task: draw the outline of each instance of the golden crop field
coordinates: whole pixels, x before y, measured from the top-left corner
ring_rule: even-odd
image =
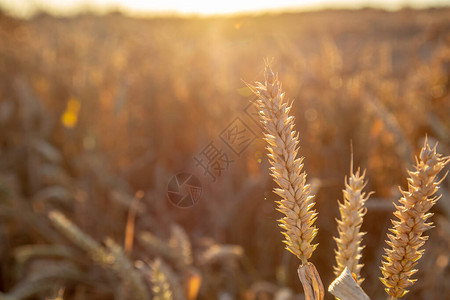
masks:
[[[199,299],[288,300],[309,299],[296,271],[300,264],[313,263],[323,283],[325,300],[335,298],[327,289],[342,269],[345,254],[353,262],[355,279],[370,299],[388,299],[387,285],[405,286],[409,291],[402,299],[450,299],[450,185],[448,157],[450,153],[450,8],[418,10],[406,9],[391,12],[371,9],[212,17],[174,17],[134,18],[117,13],[58,17],[42,13],[24,20],[0,12],[0,300],[39,299],[159,299],[190,300]],[[432,150],[420,151],[427,141]],[[433,195],[442,197],[435,203]]]

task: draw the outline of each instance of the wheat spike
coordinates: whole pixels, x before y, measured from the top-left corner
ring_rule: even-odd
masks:
[[[172,293],[169,282],[167,276],[164,271],[164,268],[162,268],[160,259],[156,259],[155,261],[151,263],[151,270],[150,279],[152,284],[153,298],[155,300],[172,300],[173,298]]]
[[[55,227],[76,245],[84,250],[90,255],[91,259],[106,268],[113,270],[131,290],[135,299],[148,299],[149,297],[143,280],[134,268],[132,263],[125,254],[120,246],[111,239],[106,239],[107,248],[104,247],[85,233],[69,220],[65,215],[55,209],[54,211],[49,212],[49,218]]]
[[[337,245],[337,250],[335,250],[337,264],[334,268],[334,273],[336,277],[340,276],[343,270],[347,267],[351,273],[355,274],[357,283],[361,284],[364,279],[360,277],[360,271],[363,265],[359,263],[363,246],[361,246],[362,238],[365,233],[360,232],[364,216],[367,210],[364,205],[371,193],[367,194],[362,191],[368,182],[364,182],[365,172],[361,174],[359,169],[353,174],[353,164],[352,162],[350,176],[346,182],[343,192],[343,202],[338,202],[341,219],[337,220],[339,237],[334,238]]]
[[[297,158],[299,138],[294,128],[294,118],[288,114],[292,106],[284,98],[284,94],[281,89],[281,84],[271,69],[267,64],[265,72],[265,84],[257,82],[255,86],[249,86],[258,97],[257,104],[260,110],[260,120],[265,128],[265,139],[268,144],[269,157],[271,165],[271,175],[279,186],[273,191],[280,196],[281,200],[277,202],[279,211],[286,215],[280,221],[280,227],[284,229],[286,249],[293,253],[305,264],[317,246],[311,243],[319,230],[313,225],[317,215],[313,209],[314,203],[314,197],[310,192],[310,185],[306,184],[306,173],[302,172],[303,164],[303,158]]]
[[[169,246],[173,251],[175,255],[176,262],[178,267],[182,269],[192,265],[193,261],[192,255],[191,244],[189,238],[187,234],[181,226],[177,225],[172,225],[171,230],[171,234],[169,242]]]
[[[399,201],[401,205],[396,205],[396,210],[393,215],[399,220],[392,221],[394,227],[389,230],[393,233],[388,235],[389,240],[385,242],[391,247],[385,250],[384,260],[381,268],[383,277],[380,279],[386,287],[386,292],[394,299],[404,296],[408,292],[407,288],[413,285],[416,280],[409,278],[418,271],[414,269],[425,250],[419,250],[424,244],[428,236],[422,236],[423,232],[432,228],[432,222],[426,223],[426,220],[432,216],[432,213],[428,213],[431,207],[438,201],[440,197],[433,196],[438,189],[440,182],[436,182],[436,176],[450,160],[449,157],[444,157],[440,154],[436,153],[436,145],[431,149],[426,139],[424,145],[421,151],[419,159],[416,158],[416,162],[415,171],[408,171],[409,176],[408,181],[408,191],[401,191],[402,197]]]
[[[60,211],[54,210],[49,212],[48,216],[54,226],[70,240],[76,245],[88,253],[92,259],[102,265],[109,265],[114,258],[104,249],[101,244],[96,241],[91,237],[82,231],[63,214]]]

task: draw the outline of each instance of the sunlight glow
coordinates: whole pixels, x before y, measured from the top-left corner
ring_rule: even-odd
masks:
[[[157,14],[176,13],[206,15],[239,13],[277,10],[278,11],[290,9],[305,10],[325,8],[359,8],[367,6],[389,9],[398,9],[405,6],[421,8],[432,6],[445,6],[450,4],[448,0],[360,0],[280,0],[276,1],[270,0],[232,0],[218,1],[192,0],[188,1],[184,0],[158,0],[154,1],[142,0],[94,0],[90,1],[84,0],[17,0],[13,1],[9,0],[0,0],[0,6],[13,14],[21,16],[26,16],[31,14],[37,10],[42,10],[60,14],[71,14],[85,10],[103,12],[107,12],[113,10],[117,10],[136,15],[149,14]]]

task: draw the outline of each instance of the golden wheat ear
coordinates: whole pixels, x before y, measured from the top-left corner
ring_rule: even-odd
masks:
[[[316,248],[312,241],[317,234],[318,230],[313,224],[318,215],[313,208],[315,204],[314,197],[311,193],[310,186],[306,182],[306,173],[302,171],[303,167],[303,158],[297,158],[299,139],[295,130],[294,117],[289,115],[292,106],[284,99],[285,95],[282,90],[280,82],[269,66],[266,64],[264,84],[256,82],[254,86],[249,86],[258,98],[256,102],[260,112],[260,121],[265,129],[265,139],[267,143],[268,155],[271,166],[271,175],[279,187],[273,191],[282,198],[277,202],[278,206],[277,210],[284,214],[283,218],[279,220],[285,239],[286,249],[298,257],[302,264],[298,270],[306,295],[311,291],[310,295],[316,299],[323,299],[323,286],[316,269],[308,260]]]
[[[408,191],[401,191],[402,196],[399,201],[401,205],[396,205],[396,210],[393,215],[398,219],[392,221],[394,227],[388,230],[393,234],[388,234],[388,240],[386,242],[391,248],[385,250],[384,260],[381,269],[383,278],[379,278],[385,286],[386,292],[394,299],[400,298],[408,292],[407,288],[411,287],[416,280],[410,278],[418,270],[414,269],[425,250],[419,250],[424,244],[428,236],[422,236],[423,232],[432,228],[432,222],[426,223],[427,219],[431,217],[433,213],[428,213],[431,207],[438,201],[440,197],[433,196],[439,188],[440,181],[436,179],[437,175],[445,166],[450,161],[450,157],[442,157],[442,155],[436,152],[437,144],[431,149],[426,139],[424,145],[416,162],[415,171],[408,171],[409,176],[408,181]]]
[[[267,143],[268,155],[271,165],[271,175],[279,186],[273,191],[280,196],[281,200],[277,202],[279,211],[286,215],[280,221],[280,226],[284,231],[286,248],[300,259],[305,264],[310,257],[317,245],[313,245],[312,241],[319,230],[313,225],[317,215],[313,209],[314,203],[314,196],[310,194],[310,185],[306,184],[306,175],[303,171],[303,158],[297,158],[299,138],[294,128],[294,118],[288,114],[292,108],[284,98],[280,83],[270,67],[266,65],[265,76],[265,84],[257,83],[252,88],[258,97],[257,104],[260,110],[260,120],[265,129],[265,139]]]
[[[152,286],[153,300],[172,300],[173,296],[170,284],[164,267],[161,260],[157,258],[152,262],[150,266],[151,268],[150,279]]]
[[[360,271],[363,265],[359,263],[363,247],[362,244],[362,237],[366,234],[360,231],[364,216],[367,210],[364,205],[367,200],[370,196],[371,192],[367,194],[362,191],[368,182],[364,180],[365,174],[365,170],[361,175],[360,168],[354,174],[353,170],[353,162],[352,162],[349,180],[346,179],[345,188],[343,191],[343,202],[338,202],[341,220],[337,220],[339,237],[334,237],[338,248],[335,250],[336,264],[334,268],[334,273],[336,277],[340,276],[346,266],[351,273],[355,275],[357,283],[360,284],[365,280],[360,276]]]

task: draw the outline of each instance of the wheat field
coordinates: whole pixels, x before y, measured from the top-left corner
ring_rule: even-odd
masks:
[[[0,11],[0,300],[39,299],[158,299],[192,300],[196,299],[291,300],[310,299],[307,280],[317,299],[335,299],[326,289],[347,266],[355,281],[370,299],[450,299],[450,180],[448,176],[450,148],[450,8],[389,11],[372,9],[340,10],[218,17],[173,17],[135,18],[116,13],[101,15],[86,13],[71,17],[56,17],[43,12],[29,19],[18,19]]]

